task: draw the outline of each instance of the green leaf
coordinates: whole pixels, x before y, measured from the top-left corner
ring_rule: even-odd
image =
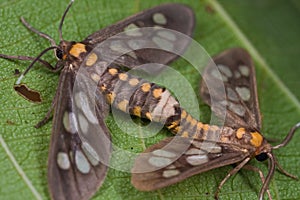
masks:
[[[300,84],[300,81],[298,77],[300,70],[299,66],[297,62],[300,49],[300,37],[299,39],[300,28],[298,20],[300,11],[299,12],[300,6],[299,1],[284,1],[276,0],[278,1],[268,0],[262,1],[258,0],[250,1],[222,0],[221,3],[225,8],[239,28],[247,37],[255,47],[270,67],[295,96],[299,102],[300,97],[298,88]]]
[[[299,78],[300,70],[298,66],[299,42],[299,3],[295,1],[258,1],[221,1],[221,4],[214,0],[199,1],[179,0],[175,2],[186,3],[194,9],[197,20],[194,38],[212,55],[216,54],[227,48],[238,46],[244,47],[251,53],[256,64],[256,70],[258,89],[261,111],[263,118],[263,132],[266,137],[280,140],[284,138],[290,127],[300,120],[300,103]],[[56,89],[58,78],[58,74],[52,74],[37,65],[26,77],[24,81],[29,87],[41,92],[43,99],[43,104],[32,104],[16,94],[12,87],[16,79],[14,72],[15,68],[22,71],[28,66],[28,62],[0,60],[1,69],[0,74],[0,93],[1,97],[0,126],[0,199],[49,199],[47,180],[47,161],[51,129],[51,122],[39,129],[32,127],[44,117],[49,108]],[[0,25],[1,48],[0,53],[12,55],[21,55],[36,56],[41,51],[49,46],[48,42],[27,30],[20,23],[19,19],[22,15],[36,28],[52,36],[58,41],[57,28],[62,14],[67,5],[67,1],[52,0],[52,1],[26,0],[22,1],[0,1]],[[134,189],[130,182],[130,174],[111,169],[103,185],[95,195],[94,199],[212,199],[215,189],[231,167],[228,166],[189,178],[182,182],[154,192],[140,192]],[[144,9],[170,1],[159,0],[147,1],[131,1],[117,0],[115,1],[75,1],[65,21],[63,28],[63,35],[66,40],[80,41],[91,33]],[[261,182],[258,174],[250,171],[243,170],[225,184],[220,193],[220,199],[256,199],[261,186]],[[300,199],[299,183],[276,172],[270,188],[273,199]],[[112,134],[114,144],[126,149],[138,152],[142,151],[143,141],[148,146],[166,136],[166,133],[144,141],[133,139],[118,129],[110,116],[107,121]],[[275,152],[280,164],[289,172],[299,176],[300,154],[296,141],[300,139],[297,134],[288,146]],[[181,60],[172,65],[190,81],[196,91],[199,79],[186,63]],[[252,160],[252,164],[267,172],[267,166]],[[44,58],[54,64],[55,60],[50,52]],[[204,115],[209,113],[206,106],[201,105],[201,110]]]

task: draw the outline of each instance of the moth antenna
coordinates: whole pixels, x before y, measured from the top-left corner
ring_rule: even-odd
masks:
[[[272,153],[267,153],[268,157],[269,157],[268,164],[268,171],[269,171],[267,176],[260,191],[259,198],[259,200],[263,200],[264,195],[268,188],[270,181],[272,178],[274,174],[275,170],[276,161]]]
[[[49,51],[53,49],[57,49],[59,47],[55,46],[50,46],[52,47],[49,47],[42,51],[31,63],[27,68],[20,76],[18,79],[15,84],[19,85],[21,82],[21,81],[28,72],[33,66],[37,61],[39,61],[41,56],[42,56]]]
[[[300,129],[300,122],[299,122],[291,128],[289,132],[285,138],[281,143],[277,145],[272,147],[272,149],[278,149],[287,145],[294,135],[294,134],[299,127]]]
[[[63,23],[67,13],[68,13],[68,12],[74,1],[75,0],[71,0],[64,13],[61,19],[58,31],[59,31],[60,42],[61,41],[63,41],[62,33],[62,29]]]
[[[50,50],[59,48],[56,44],[55,40],[47,34],[39,31],[31,26],[23,17],[21,17],[21,21],[24,25],[26,27],[31,31],[46,39],[50,41],[51,45],[51,47],[47,48],[44,50],[35,58],[33,60],[29,66],[27,68],[20,76],[16,82],[17,85],[21,83],[21,81],[37,61],[40,61],[41,56],[42,56],[47,52]],[[59,31],[59,36],[61,41],[63,40],[62,33],[62,27],[65,17],[74,1],[75,0],[71,0],[64,13],[61,19],[59,26],[58,33]]]
[[[52,46],[56,46],[56,43],[54,39],[47,34],[40,31],[39,31],[33,27],[22,17],[21,18],[20,17],[21,21],[26,28],[35,33],[41,37],[42,37],[50,41],[51,45]]]

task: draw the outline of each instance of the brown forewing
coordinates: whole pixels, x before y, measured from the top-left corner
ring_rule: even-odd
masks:
[[[214,62],[209,64],[204,71],[203,76],[203,80],[201,81],[200,92],[203,99],[207,104],[211,105],[212,100],[216,102],[212,107],[213,112],[218,116],[224,116],[224,110],[226,113],[225,125],[233,128],[244,127],[256,130],[260,130],[261,126],[261,118],[257,94],[255,72],[253,61],[248,53],[243,48],[231,48],[212,58]],[[230,77],[223,73],[221,69],[219,72],[227,81],[221,80],[211,75],[215,65],[219,68],[219,64],[228,68],[231,72],[232,76]],[[236,90],[236,88],[248,88],[250,97],[246,100]],[[230,105],[242,107],[242,111],[246,111],[241,115],[237,114],[234,109],[230,109],[229,103]],[[229,98],[228,90],[233,91],[237,98],[236,102]],[[224,84],[225,92],[225,96],[219,93],[220,84]],[[205,79],[211,83],[208,90]],[[243,70],[239,69],[242,65]],[[240,72],[243,71],[244,75]]]

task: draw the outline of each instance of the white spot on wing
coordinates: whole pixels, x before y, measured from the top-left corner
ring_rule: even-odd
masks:
[[[89,102],[88,98],[84,92],[77,92],[79,93],[75,94],[75,98],[76,106],[81,109],[83,113],[84,113],[90,123],[97,124],[98,122],[97,118],[95,116],[90,107],[90,100]]]
[[[175,169],[177,167],[175,165],[171,165],[166,168],[168,169]]]
[[[164,167],[172,163],[172,160],[168,158],[161,157],[157,157],[153,156],[151,157],[150,157],[148,161],[150,165],[151,164],[152,166],[159,167]]]
[[[78,118],[80,127],[82,132],[85,134],[89,133],[88,132],[88,122],[84,116],[80,114],[78,114]]]
[[[145,40],[140,39],[136,39],[134,40],[130,40],[127,42],[129,47],[133,49],[133,50],[140,49],[148,45],[148,42]]]
[[[132,23],[130,24],[126,27],[124,29],[126,35],[131,36],[142,36],[143,34],[139,31],[139,27]]]
[[[206,152],[205,152],[200,149],[194,148],[192,148],[185,152],[186,155],[203,154],[206,154]]]
[[[128,30],[140,28],[138,26],[133,23],[130,24],[126,27],[124,29],[125,31]]]
[[[236,89],[235,89],[239,95],[242,99],[242,100],[246,101],[250,100],[250,92],[249,88],[245,87],[236,87]]]
[[[167,20],[165,16],[161,13],[155,13],[153,16],[153,21],[157,24],[166,25],[167,24]]]
[[[205,147],[201,147],[205,149],[203,150],[205,150],[210,153],[221,153],[222,148],[218,145],[217,144],[213,144],[209,143],[209,144],[206,143]]]
[[[232,77],[232,73],[229,67],[221,64],[219,64],[217,65],[220,71],[225,74],[228,78]]]
[[[78,126],[76,117],[74,113],[72,112],[67,112],[67,110],[64,114],[63,119],[63,124],[67,132],[74,134],[78,132]]]
[[[209,161],[209,159],[208,159],[207,155],[195,155],[187,157],[186,161],[191,165],[196,166],[196,165],[200,165]]]
[[[206,151],[206,153],[220,153],[222,149],[220,146],[214,143],[208,142],[199,142],[194,140],[192,143],[194,146],[202,150],[202,151]],[[198,153],[201,154],[201,152]]]
[[[243,117],[246,111],[244,107],[242,105],[230,102],[229,102],[228,106],[230,110],[237,114],[238,115]]]
[[[173,158],[171,157],[176,157],[176,154],[173,153],[165,150],[159,149],[154,151],[151,153],[157,156],[166,157]]]
[[[122,42],[120,41],[112,41],[110,47],[110,49],[116,52],[118,52],[122,54],[126,53],[130,51],[130,49],[126,48]]]
[[[250,73],[250,71],[248,67],[244,65],[240,65],[239,68],[240,71],[242,75],[248,77]]]
[[[158,30],[157,35],[163,38],[167,39],[171,41],[175,41],[176,39],[176,37],[172,32],[163,30],[164,31],[159,31]]]
[[[234,74],[235,78],[240,78],[241,76],[240,72],[236,71],[234,71]]]
[[[77,168],[81,173],[85,174],[89,173],[89,172],[91,168],[91,167],[88,161],[85,156],[82,152],[83,151],[77,150],[75,153],[75,161]]]
[[[181,173],[179,172],[181,171],[174,169],[170,170],[167,170],[163,171],[163,177],[168,178],[175,176]]]
[[[82,149],[89,160],[93,166],[95,166],[99,163],[100,159],[99,156],[92,146],[88,143],[86,142],[82,142]]]
[[[57,157],[57,163],[60,168],[64,170],[66,170],[70,168],[70,161],[68,156],[67,153],[62,152],[58,152]]]
[[[171,42],[165,39],[160,37],[154,36],[152,39],[154,43],[164,50],[171,51],[174,49],[174,44]]]
[[[228,87],[226,88],[227,92],[227,95],[230,100],[234,101],[238,101],[239,99],[237,95],[234,90]]]
[[[222,81],[227,82],[228,80],[228,78],[224,75],[220,73],[220,72],[216,70],[212,70],[211,73],[212,77],[213,77]]]

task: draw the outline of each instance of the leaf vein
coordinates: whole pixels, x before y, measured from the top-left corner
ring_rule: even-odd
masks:
[[[21,177],[24,181],[27,186],[28,186],[32,193],[35,197],[38,200],[42,200],[42,198],[41,196],[34,187],[31,182],[28,178],[25,173],[20,166],[14,157],[12,153],[9,149],[7,145],[2,136],[1,134],[0,136],[0,143],[3,148],[5,151],[8,157],[11,161],[17,171]]]
[[[239,27],[234,21],[223,7],[223,6],[219,4],[216,0],[208,0],[217,12],[232,30],[233,32],[240,40],[245,46],[249,52],[252,56],[264,70],[268,73],[270,77],[277,85],[286,95],[290,100],[297,108],[298,113],[300,113],[300,103],[298,99],[296,97],[286,86],[274,72],[266,61],[263,57],[258,51]]]

